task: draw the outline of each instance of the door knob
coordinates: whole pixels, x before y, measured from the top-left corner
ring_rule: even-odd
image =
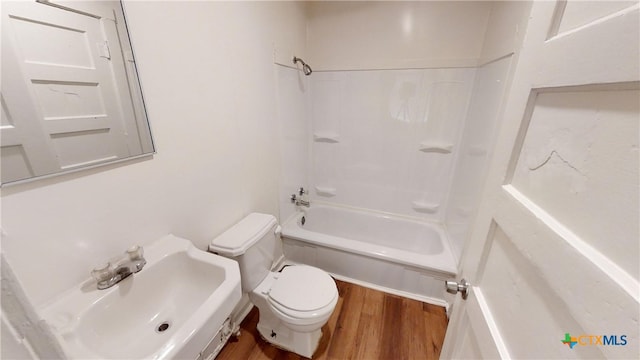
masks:
[[[459,283],[454,281],[445,281],[445,285],[446,291],[452,294],[457,294],[459,291],[461,294],[463,299],[466,300],[470,291],[470,285],[465,279],[461,279]]]

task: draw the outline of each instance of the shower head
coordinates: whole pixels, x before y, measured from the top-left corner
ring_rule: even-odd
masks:
[[[312,71],[311,67],[307,64],[300,58],[294,56],[293,58],[293,62],[295,65],[298,61],[299,62],[302,64],[302,69],[303,73],[307,76],[311,74],[312,72]]]

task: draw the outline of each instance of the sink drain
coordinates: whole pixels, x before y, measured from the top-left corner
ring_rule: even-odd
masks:
[[[156,332],[161,333],[165,331],[170,327],[170,323],[166,321],[157,326],[156,331]]]

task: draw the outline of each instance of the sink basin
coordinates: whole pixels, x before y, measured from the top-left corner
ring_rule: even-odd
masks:
[[[123,280],[109,289],[97,290],[95,281],[89,280],[66,293],[56,301],[42,310],[42,315],[52,329],[66,355],[72,359],[98,358],[103,359],[163,359],[180,358],[195,359],[221,327],[241,299],[240,274],[237,262],[195,248],[190,241],[169,235],[145,247],[146,266],[139,272]]]

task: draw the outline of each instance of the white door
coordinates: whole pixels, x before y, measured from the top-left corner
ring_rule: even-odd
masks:
[[[141,153],[137,129],[135,110],[132,103],[119,36],[127,36],[118,31],[117,21],[123,22],[120,5],[118,1],[62,3],[82,10],[27,1],[2,3],[2,81],[2,106],[3,110],[2,143],[3,182],[96,164]]]
[[[540,2],[534,3],[510,89],[503,106],[502,125],[478,214],[462,260],[461,276],[470,282],[468,300],[456,296],[441,358],[637,358],[640,351],[638,332],[640,287],[639,282],[639,163],[638,146],[640,115],[639,2]]]

